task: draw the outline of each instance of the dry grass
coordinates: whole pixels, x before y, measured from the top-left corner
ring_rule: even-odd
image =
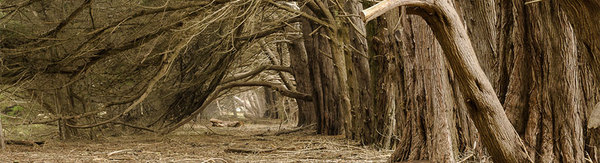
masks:
[[[110,137],[95,141],[84,140],[70,141],[49,140],[46,145],[39,147],[32,147],[9,145],[6,151],[0,152],[0,162],[16,161],[21,162],[106,162],[111,161],[134,162],[142,161],[147,162],[385,162],[390,155],[392,151],[379,151],[359,144],[339,136],[329,136],[317,135],[311,130],[278,136],[252,136],[266,132],[271,133],[277,132],[281,126],[277,124],[248,124],[239,128],[212,128],[208,130],[203,124],[187,125],[168,136],[132,136]],[[265,152],[255,153],[237,153],[225,152],[230,148],[237,148]],[[292,128],[292,126],[285,125],[280,128]]]

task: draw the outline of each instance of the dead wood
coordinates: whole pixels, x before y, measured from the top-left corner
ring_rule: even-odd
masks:
[[[289,134],[297,132],[307,130],[305,129],[309,129],[315,126],[315,124],[311,124],[309,125],[300,127],[295,129],[280,131],[275,133],[274,135],[277,136],[285,134]]]
[[[224,151],[228,153],[263,153],[272,152],[278,149],[252,149],[236,148],[228,148],[224,150]]]
[[[294,129],[279,131],[272,134],[268,134],[267,132],[259,134],[253,135],[254,136],[278,136],[286,134],[289,134],[297,132],[306,130],[311,128],[315,126],[317,124],[311,124],[309,125],[308,125],[300,127]]]
[[[6,140],[5,143],[9,145],[15,145],[32,146],[40,146],[46,143],[44,142],[46,141],[34,141],[18,140]]]
[[[210,122],[211,122],[213,127],[239,127],[243,126],[243,122],[239,121],[223,121],[218,119],[212,118],[211,117]]]
[[[3,149],[1,150],[5,149],[5,142],[3,134],[2,124],[1,121],[1,117],[0,119],[0,149]]]

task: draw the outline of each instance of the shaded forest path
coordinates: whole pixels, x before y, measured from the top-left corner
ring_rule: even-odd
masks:
[[[150,162],[299,162],[379,162],[385,162],[393,151],[382,151],[363,145],[355,141],[346,139],[342,136],[329,136],[317,135],[313,129],[308,129],[293,133],[276,136],[255,136],[260,134],[271,135],[281,130],[295,128],[291,125],[280,125],[274,121],[262,122],[258,124],[247,124],[236,128],[210,127],[211,131],[205,127],[211,122],[203,121],[192,124],[188,124],[167,136],[123,136],[107,137],[96,140],[58,141],[58,139],[48,140],[45,145],[38,147],[33,147],[14,145],[8,145],[6,150],[0,153],[0,162],[83,162],[104,162],[108,161],[125,162],[135,162],[139,161]],[[254,150],[260,153],[241,153],[229,151],[232,149]]]

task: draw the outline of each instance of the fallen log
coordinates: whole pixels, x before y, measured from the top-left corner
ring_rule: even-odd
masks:
[[[243,126],[243,122],[239,121],[223,121],[218,119],[212,118],[211,117],[210,121],[214,127],[239,127]]]
[[[9,145],[16,145],[33,146],[40,146],[46,143],[44,142],[46,141],[34,141],[18,140],[5,140],[5,143]]]

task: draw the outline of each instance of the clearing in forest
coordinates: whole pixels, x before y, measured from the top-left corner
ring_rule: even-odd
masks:
[[[278,132],[291,130],[296,128],[290,125],[280,125],[272,121],[255,124],[246,124],[241,127],[211,127],[207,129],[210,122],[203,121],[192,124],[188,124],[174,132],[165,136],[160,136],[151,134],[128,136],[109,136],[93,140],[60,141],[57,136],[47,136],[44,146],[35,146],[9,145],[5,151],[0,152],[0,162],[105,162],[109,161],[126,162],[135,162],[139,161],[148,162],[385,162],[390,156],[391,150],[380,151],[368,146],[364,146],[357,142],[346,139],[342,136],[329,136],[317,135],[312,128],[275,136]]]

